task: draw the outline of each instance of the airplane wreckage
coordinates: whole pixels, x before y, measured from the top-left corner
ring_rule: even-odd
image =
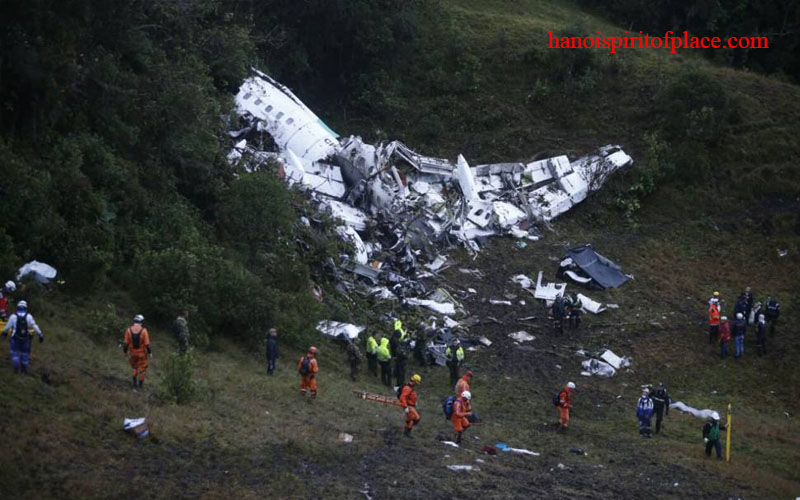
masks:
[[[488,237],[507,234],[519,239],[536,240],[541,236],[536,224],[550,221],[586,199],[590,192],[598,190],[612,173],[634,162],[619,146],[604,145],[594,153],[571,161],[563,155],[527,163],[504,163],[470,166],[461,154],[455,161],[421,155],[399,141],[367,145],[359,136],[341,137],[324,124],[290,89],[254,68],[251,76],[245,80],[234,99],[240,128],[229,132],[235,143],[227,159],[251,172],[269,163],[278,162],[278,177],[308,193],[317,210],[343,221],[337,232],[354,246],[354,255],[346,257],[342,271],[354,274],[353,279],[340,279],[340,284],[351,292],[355,287],[384,299],[401,300],[407,306],[427,308],[446,317],[444,325],[458,325],[449,317],[465,315],[463,308],[445,289],[424,285],[424,279],[433,277],[446,263],[445,249],[461,244],[476,252]]]

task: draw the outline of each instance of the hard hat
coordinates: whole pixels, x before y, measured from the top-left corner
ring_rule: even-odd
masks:
[[[764,322],[765,320],[765,315],[763,314],[759,314],[759,318],[758,316],[759,322]]]
[[[714,291],[713,294],[714,297],[719,297],[720,293],[718,291]]]
[[[713,420],[717,421],[720,420],[720,417],[718,413],[717,412],[713,412],[711,416]]]
[[[10,280],[5,283],[5,289],[10,292],[12,292],[16,290],[16,286],[14,282]]]
[[[314,354],[317,352],[317,348],[314,346],[310,346],[309,351],[307,352]]]
[[[644,387],[642,391],[643,396],[646,396],[650,394],[650,388],[648,387]]]
[[[471,400],[471,395],[470,391],[463,391],[461,395],[462,398],[467,400]]]
[[[727,316],[722,316],[721,319],[722,321],[726,321],[728,320]]]
[[[143,323],[144,319],[144,317],[140,314],[136,314],[133,319],[134,323]]]
[[[737,319],[743,319],[743,314],[741,313],[737,313],[736,316]]]
[[[420,384],[422,380],[420,375],[418,374],[413,374],[410,380],[416,384]]]
[[[24,299],[17,304],[17,309],[20,310],[26,310],[27,308],[27,303]]]
[[[575,388],[576,390],[576,386],[574,382],[568,382],[567,387],[574,390]]]

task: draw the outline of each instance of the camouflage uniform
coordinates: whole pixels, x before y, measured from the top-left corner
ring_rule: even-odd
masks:
[[[172,326],[173,332],[178,342],[179,353],[182,355],[188,350],[189,340],[189,333],[188,324],[186,318],[182,315],[177,317]]]

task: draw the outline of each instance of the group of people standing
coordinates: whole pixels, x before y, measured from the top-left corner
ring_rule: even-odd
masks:
[[[734,309],[735,319],[732,326],[722,311],[722,303],[719,291],[714,291],[708,303],[709,341],[712,345],[719,342],[721,359],[726,358],[729,354],[729,345],[732,339],[734,343],[734,358],[739,359],[744,353],[744,340],[749,325],[755,326],[758,355],[766,355],[766,341],[767,333],[769,329],[770,336],[774,336],[780,312],[780,304],[776,298],[768,296],[764,303],[756,302],[750,287],[746,287],[737,299]]]
[[[656,418],[655,434],[657,434],[661,431],[663,417],[669,413],[670,400],[667,389],[662,381],[654,391],[652,385],[647,385],[642,388],[642,394],[637,402],[636,415],[639,422],[639,433],[641,437],[649,438],[652,437],[651,421],[654,414]]]

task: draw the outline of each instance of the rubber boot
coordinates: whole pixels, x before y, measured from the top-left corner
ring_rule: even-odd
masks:
[[[22,364],[21,367],[21,373],[23,374],[27,374],[28,372],[28,366],[24,364]]]
[[[411,429],[405,429],[404,432],[404,436],[409,438],[413,437],[411,435]]]
[[[463,433],[461,432],[459,433],[457,433],[455,442],[458,444],[461,444],[462,440],[462,437]]]
[[[138,386],[140,389],[143,388],[144,379],[140,379],[138,385]]]
[[[317,391],[311,391],[311,397],[312,399],[316,399],[317,393]]]
[[[134,389],[137,388],[137,380],[135,375],[133,376],[132,377],[133,387]]]

